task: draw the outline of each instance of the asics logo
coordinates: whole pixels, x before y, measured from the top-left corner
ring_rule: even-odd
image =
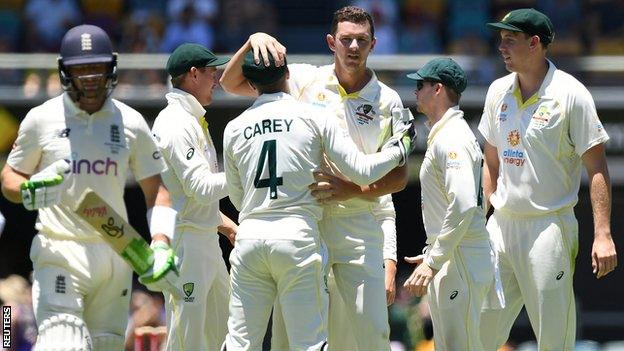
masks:
[[[564,275],[564,273],[565,272],[561,271],[557,274],[556,279],[557,280],[561,280]]]
[[[450,296],[450,300],[451,300],[455,299],[458,295],[458,291],[456,289],[455,292],[454,290]]]
[[[85,159],[75,160],[65,160],[71,165],[71,169],[65,173],[82,174],[90,174],[92,173],[98,175],[111,175],[118,176],[118,165],[116,161],[111,159],[108,157],[104,160],[89,160]]]

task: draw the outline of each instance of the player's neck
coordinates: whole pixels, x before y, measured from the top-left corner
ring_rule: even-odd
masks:
[[[548,71],[549,65],[545,58],[540,60],[534,64],[528,64],[526,70],[522,72],[518,72],[518,82],[520,90],[522,95],[523,101],[525,101],[538,91],[541,86],[544,79]]]
[[[363,69],[355,71],[349,71],[341,69],[339,65],[335,65],[335,73],[339,83],[342,87],[347,93],[351,93],[360,91],[370,80],[372,77],[372,71],[365,67]]]
[[[440,120],[442,119],[442,118],[452,106],[449,104],[436,104],[431,112],[427,114],[427,117],[429,121],[429,125],[432,126]]]

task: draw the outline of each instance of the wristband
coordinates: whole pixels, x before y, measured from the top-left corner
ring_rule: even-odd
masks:
[[[150,231],[152,237],[157,234],[163,234],[168,237],[172,243],[175,230],[176,219],[177,211],[169,207],[165,206],[156,205],[147,211],[147,219]]]

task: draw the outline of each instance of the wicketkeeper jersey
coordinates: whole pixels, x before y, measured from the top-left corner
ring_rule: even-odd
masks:
[[[249,109],[228,124],[224,133],[224,159],[226,176],[230,199],[240,212],[239,218],[241,222],[249,218],[265,219],[273,217],[278,218],[292,216],[321,219],[322,209],[307,187],[314,182],[313,171],[318,170],[325,155],[350,179],[359,184],[368,184],[377,180],[399,164],[400,155],[397,148],[393,147],[376,154],[366,155],[358,151],[346,132],[338,126],[335,118],[325,109],[297,101],[287,93],[262,94]],[[275,227],[270,239],[282,238],[297,239],[298,234],[291,229]],[[269,239],[266,235],[255,239]]]
[[[152,131],[168,168],[162,175],[163,181],[169,191],[174,209],[178,211],[176,228],[188,227],[200,230],[216,227],[222,223],[219,211],[219,200],[227,195],[224,172],[219,172],[217,156],[204,116],[206,111],[193,95],[178,89],[174,89],[166,95],[168,106],[160,112],[154,123]]]
[[[483,157],[480,147],[473,133],[463,117],[463,112],[456,106],[448,110],[439,121],[433,125],[428,137],[426,153],[420,171],[423,222],[425,227],[429,249],[426,254],[425,262],[431,267],[439,270],[444,262],[453,257],[453,251],[459,244],[478,247],[489,247],[489,240],[485,225],[485,217],[482,205],[482,193],[481,174]]]
[[[34,174],[61,158],[71,162],[71,169],[63,185],[67,190],[62,194],[61,204],[39,210],[36,228],[44,233],[61,237],[84,240],[100,240],[98,234],[72,210],[86,188],[91,188],[112,206],[118,213],[126,217],[126,211],[123,196],[125,183],[130,170],[138,181],[157,174],[166,168],[151,135],[147,124],[139,112],[118,101],[108,98],[100,110],[90,115],[78,107],[66,93],[31,109],[20,125],[18,136],[13,149],[9,155],[7,162],[13,169],[26,174]]]
[[[496,191],[490,197],[491,204],[498,210],[508,211],[524,215],[538,215],[574,206],[578,198],[582,165],[581,157],[585,151],[598,144],[606,142],[609,138],[598,116],[591,94],[580,82],[570,75],[558,69],[549,61],[549,68],[542,84],[537,93],[523,102],[521,96],[516,73],[512,73],[493,82],[488,91],[479,129],[489,144],[497,148],[499,160],[499,172]]]
[[[400,126],[393,124],[391,112],[393,108],[403,108],[399,95],[393,90],[378,80],[374,72],[369,82],[358,92],[347,94],[340,85],[335,73],[333,64],[319,67],[307,64],[288,64],[290,76],[288,81],[291,95],[297,100],[307,102],[328,108],[337,119],[339,127],[346,130],[360,151],[368,154],[376,152],[379,148]],[[333,204],[333,212],[337,211],[346,213],[370,210],[374,211],[377,217],[394,217],[395,213],[391,195],[386,195],[373,202],[360,198],[355,198]],[[336,175],[344,177],[331,162],[326,160],[324,170]]]

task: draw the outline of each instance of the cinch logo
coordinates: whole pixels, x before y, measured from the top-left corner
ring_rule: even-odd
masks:
[[[520,167],[524,165],[525,161],[524,153],[522,151],[518,150],[510,149],[508,149],[503,151],[503,161],[504,163]]]
[[[65,160],[71,164],[71,170],[66,173],[81,174],[89,174],[93,173],[97,175],[107,175],[112,174],[116,176],[118,175],[118,166],[117,162],[107,157],[106,160],[98,160],[92,161],[84,159],[76,160]]]

